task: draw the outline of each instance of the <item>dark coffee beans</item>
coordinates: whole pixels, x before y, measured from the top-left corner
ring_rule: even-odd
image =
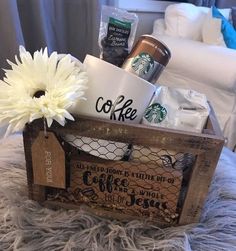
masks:
[[[122,65],[129,53],[128,52],[128,48],[119,47],[115,47],[108,45],[110,44],[105,41],[108,39],[104,38],[101,43],[101,44],[103,48],[101,56],[102,59],[106,61],[119,67]]]

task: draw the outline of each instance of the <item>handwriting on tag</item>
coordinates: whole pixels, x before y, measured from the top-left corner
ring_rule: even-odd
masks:
[[[46,138],[43,131],[40,131],[39,134],[33,143],[31,147],[34,184],[42,185],[47,186],[59,188],[66,188],[65,181],[65,154],[63,149],[58,140],[53,132],[47,132]]]

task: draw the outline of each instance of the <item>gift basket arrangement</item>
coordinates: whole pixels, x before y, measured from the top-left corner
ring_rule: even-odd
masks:
[[[29,198],[53,208],[62,207],[71,209],[84,207],[101,216],[127,220],[135,218],[154,221],[161,226],[170,226],[197,222],[224,142],[216,117],[205,96],[192,90],[173,89],[155,84],[171,57],[171,52],[163,43],[148,35],[142,35],[133,46],[138,20],[136,15],[119,9],[104,6],[102,10],[99,44],[101,49],[100,59],[88,54],[83,63],[70,55],[61,55],[54,52],[49,56],[46,49],[37,51],[32,55],[22,47],[15,63],[9,62],[12,69],[6,71],[5,78],[1,81],[2,89],[0,96],[0,118],[1,126],[6,128],[6,136],[13,132],[23,131]]]

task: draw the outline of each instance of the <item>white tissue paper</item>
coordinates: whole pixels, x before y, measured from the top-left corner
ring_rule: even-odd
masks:
[[[157,88],[157,90],[150,104],[146,110],[142,120],[142,123],[147,125],[168,128],[187,131],[192,132],[201,133],[206,123],[210,110],[207,100],[205,95],[192,90],[180,89],[173,88],[162,86]]]

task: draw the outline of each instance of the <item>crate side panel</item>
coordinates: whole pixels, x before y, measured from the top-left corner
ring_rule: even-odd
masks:
[[[198,222],[200,217],[202,208],[204,205],[205,200],[208,193],[209,188],[216,166],[223,146],[223,142],[218,142],[218,146],[210,149],[211,150],[206,151],[198,156],[197,160],[192,172],[190,179],[186,197],[184,203],[179,221],[179,224],[188,224]]]

